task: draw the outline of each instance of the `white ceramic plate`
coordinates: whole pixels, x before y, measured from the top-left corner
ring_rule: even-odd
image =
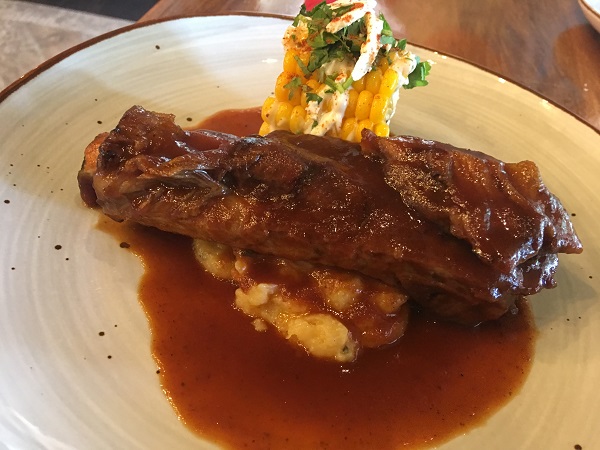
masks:
[[[288,21],[262,17],[222,16],[181,19],[132,28],[100,39],[52,61],[0,95],[0,448],[23,449],[198,448],[200,441],[179,422],[161,391],[151,355],[148,324],[137,299],[137,283],[143,269],[133,254],[116,251],[113,239],[94,228],[98,213],[83,207],[75,180],[86,144],[99,132],[112,128],[126,108],[136,103],[153,110],[175,113],[183,126],[224,108],[258,106],[271,91],[282,64],[280,38]],[[418,48],[414,50],[435,63],[428,87],[403,92],[393,130],[481,150],[506,160],[536,160],[548,185],[576,215],[573,219],[586,249],[582,255],[561,257],[557,289],[541,293],[531,300],[540,334],[532,371],[521,393],[482,426],[442,446],[446,449],[572,449],[576,443],[587,449],[600,443],[600,396],[596,393],[600,375],[600,296],[598,292],[600,253],[598,234],[600,176],[600,139],[598,132],[551,103],[511,83],[460,60]]]
[[[600,0],[577,0],[585,16],[592,26],[600,33]]]

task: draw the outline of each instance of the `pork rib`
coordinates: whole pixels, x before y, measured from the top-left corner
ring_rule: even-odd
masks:
[[[268,255],[335,266],[374,277],[401,289],[415,302],[449,319],[472,324],[504,315],[518,297],[553,287],[559,252],[578,253],[583,249],[560,202],[544,187],[534,163],[505,164],[486,155],[415,138],[380,139],[366,132],[361,146],[333,138],[275,132],[265,136],[238,137],[210,131],[184,131],[174,123],[174,117],[134,107],[126,112],[116,128],[90,145],[78,177],[82,196],[88,204],[99,205],[107,215],[117,220],[132,220],[146,225]],[[507,211],[501,218],[496,211]]]

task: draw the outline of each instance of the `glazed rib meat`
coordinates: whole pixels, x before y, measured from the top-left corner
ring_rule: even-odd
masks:
[[[579,253],[583,249],[559,200],[545,188],[536,165],[530,162],[504,163],[487,155],[412,137],[379,138],[365,131],[361,146],[332,138],[274,132],[265,137],[239,137],[210,131],[184,131],[174,123],[174,117],[134,107],[126,112],[115,129],[87,146],[84,163],[78,177],[83,199],[90,205],[98,205],[114,220],[127,220],[261,254],[333,266],[376,278],[406,293],[411,300],[451,320],[468,323],[494,319],[505,313],[518,297],[555,286],[554,275],[558,262],[557,253]]]

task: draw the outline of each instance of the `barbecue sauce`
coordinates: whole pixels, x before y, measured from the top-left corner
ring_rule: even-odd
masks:
[[[369,448],[386,449],[419,448],[437,445],[482,424],[518,393],[528,374],[533,356],[536,335],[530,310],[525,300],[518,304],[519,312],[473,328],[444,322],[419,311],[412,311],[407,330],[403,338],[393,346],[364,352],[354,364],[342,365],[312,358],[271,332],[256,332],[248,318],[233,307],[234,285],[213,278],[199,267],[193,256],[191,239],[132,224],[116,224],[103,217],[100,228],[111,232],[143,260],[145,271],[139,289],[140,300],[148,316],[153,337],[152,352],[159,366],[162,386],[182,422],[199,435],[226,448],[360,449]],[[220,112],[198,126],[236,134],[248,134],[249,124],[260,124],[260,110]]]

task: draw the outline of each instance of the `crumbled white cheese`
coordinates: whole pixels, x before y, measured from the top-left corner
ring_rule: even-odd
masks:
[[[380,38],[383,27],[383,21],[376,16],[374,12],[367,12],[365,15],[365,20],[367,31],[367,36],[365,41],[361,46],[361,53],[359,58],[356,63],[351,75],[354,80],[359,80],[370,71],[373,64],[381,47],[381,43]]]

